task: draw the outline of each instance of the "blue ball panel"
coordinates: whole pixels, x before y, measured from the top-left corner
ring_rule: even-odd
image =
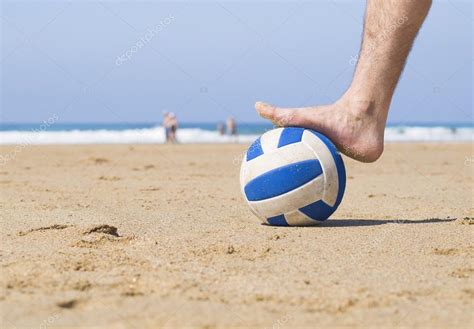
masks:
[[[344,194],[346,183],[346,175],[345,168],[343,160],[341,156],[332,142],[325,136],[315,131],[307,129],[319,138],[320,138],[330,151],[334,159],[336,165],[338,177],[338,193],[334,207],[334,209],[338,207],[342,200]]]
[[[277,226],[289,226],[285,219],[284,215],[280,215],[268,218],[267,219],[267,220],[270,225]]]
[[[249,161],[263,154],[264,153],[260,142],[260,136],[258,139],[253,142],[253,143],[249,148],[247,152],[246,159],[248,161]]]
[[[299,210],[307,216],[315,220],[322,221],[326,220],[334,211],[336,209],[335,207],[331,207],[328,205],[322,200],[318,200],[318,201],[312,203],[306,206],[299,209]]]
[[[279,142],[278,144],[278,148],[291,144],[296,143],[301,141],[304,130],[303,128],[287,127],[289,128],[284,128],[280,136]]]
[[[245,186],[244,191],[248,201],[256,201],[268,199],[291,191],[307,183],[322,174],[322,169],[318,160],[312,159],[294,163],[271,170],[253,179]]]

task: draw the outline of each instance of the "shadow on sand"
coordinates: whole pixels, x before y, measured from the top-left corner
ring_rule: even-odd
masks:
[[[399,219],[388,220],[370,219],[330,219],[317,225],[311,226],[306,226],[314,228],[323,227],[349,227],[368,226],[372,226],[388,224],[421,224],[438,223],[442,223],[451,222],[456,220],[456,218],[449,218],[445,219],[437,218],[430,218],[428,219],[417,220]],[[268,226],[270,225],[264,224],[262,224]]]
[[[341,227],[364,226],[371,226],[387,224],[419,224],[440,223],[451,222],[457,219],[455,218],[442,219],[438,218],[431,218],[427,219],[418,220],[398,219],[389,220],[367,219],[331,219],[324,222],[317,226],[330,227]]]

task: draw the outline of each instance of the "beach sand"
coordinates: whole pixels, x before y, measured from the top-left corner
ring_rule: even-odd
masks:
[[[192,326],[203,328],[228,327],[291,328],[298,326],[315,327],[420,327],[473,328],[474,285],[473,198],[474,151],[472,144],[388,144],[382,158],[374,164],[363,164],[344,158],[348,177],[344,200],[332,219],[319,227],[283,228],[264,226],[252,215],[240,194],[238,174],[245,145],[154,145],[26,146],[0,167],[1,203],[1,295],[2,328],[76,326],[81,327],[152,328]],[[0,154],[14,154],[16,148],[3,146]]]

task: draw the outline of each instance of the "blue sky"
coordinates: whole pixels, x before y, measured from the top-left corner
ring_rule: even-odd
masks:
[[[182,121],[191,122],[218,121],[231,114],[241,121],[259,121],[252,106],[257,99],[283,106],[298,106],[328,103],[337,99],[350,83],[354,67],[352,58],[358,54],[365,1],[325,1],[304,2],[286,1],[218,1],[171,2],[23,1],[1,1],[1,119],[5,122],[41,122],[56,114],[61,122],[160,122],[162,110],[176,111]],[[415,45],[396,93],[389,117],[390,122],[414,122],[437,123],[450,122],[473,123],[472,96],[472,3],[468,1],[435,1]]]

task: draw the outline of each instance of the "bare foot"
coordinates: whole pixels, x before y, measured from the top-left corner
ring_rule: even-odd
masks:
[[[384,132],[386,117],[380,115],[380,113],[386,113],[387,111],[377,109],[373,102],[365,101],[356,101],[352,98],[344,96],[334,104],[314,107],[296,108],[280,108],[264,103],[258,101],[255,105],[256,109],[261,116],[272,121],[276,126],[298,126],[312,129],[320,132],[330,138],[340,151],[346,155],[356,160],[364,162],[374,162],[380,157],[383,151],[384,137]]]

